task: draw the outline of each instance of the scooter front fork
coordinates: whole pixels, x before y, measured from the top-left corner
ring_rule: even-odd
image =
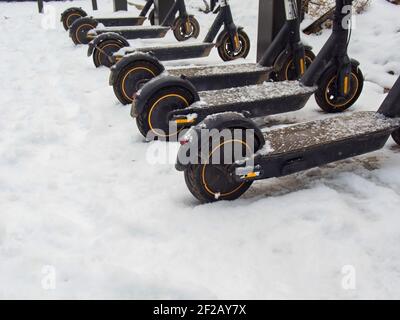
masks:
[[[239,34],[237,28],[235,27],[236,28],[231,28],[227,31],[229,32],[230,42],[232,46],[232,51],[236,52],[240,50],[241,48],[240,40],[239,38]]]
[[[192,28],[190,20],[190,17],[188,16],[186,17],[185,18],[185,34],[189,34],[190,33]]]
[[[339,97],[346,98],[349,94],[351,91],[351,63],[350,58],[346,57],[340,66],[338,70],[337,79],[336,83],[337,93]]]
[[[186,15],[181,17],[181,21],[183,22],[183,26],[182,24],[184,34],[189,35],[192,31],[192,25],[190,20],[190,16],[188,15]]]
[[[298,43],[292,48],[293,52],[293,61],[296,73],[299,79],[305,73],[306,69],[305,55],[305,51],[304,47],[302,43]]]

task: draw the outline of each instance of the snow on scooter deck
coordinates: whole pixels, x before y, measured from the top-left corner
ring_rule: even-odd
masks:
[[[235,64],[215,66],[202,66],[183,68],[174,68],[168,69],[168,74],[174,76],[179,76],[183,75],[188,78],[195,77],[212,77],[216,75],[242,74],[248,73],[269,72],[272,68],[268,67],[264,67],[258,64],[252,63],[247,63],[245,64]]]
[[[244,113],[248,116],[253,117],[264,116],[297,110],[302,108],[316,89],[316,87],[309,87],[301,85],[299,81],[285,81],[281,82],[265,82],[262,84],[233,88],[200,92],[201,103],[191,108],[187,108],[192,112],[196,112],[208,114],[230,111]]]
[[[171,27],[153,26],[137,26],[121,27],[115,26],[117,27],[100,27],[92,30],[91,33],[93,35],[97,35],[110,32],[118,33],[128,39],[144,38],[151,38],[164,37]]]
[[[107,16],[97,17],[97,16],[93,18],[97,20],[101,23],[106,25],[110,27],[119,27],[119,28],[127,26],[130,24],[134,26],[136,25],[137,26],[142,24],[148,18],[144,17],[139,17],[125,16],[117,17],[113,16],[105,17]]]
[[[400,118],[392,119],[375,112],[357,112],[350,115],[339,116],[290,126],[265,132],[264,133],[265,140],[268,141],[272,150],[270,155],[295,152],[301,151],[305,149],[316,148],[320,148],[326,145],[330,145],[348,140],[357,140],[377,135],[388,135],[390,132],[399,127],[400,123]]]
[[[202,92],[200,96],[202,100],[211,106],[215,106],[229,104],[237,104],[251,102],[262,102],[267,99],[271,99],[297,95],[311,94],[315,92],[316,87],[309,87],[301,85],[298,81],[283,81],[281,82],[266,82],[261,85],[254,85],[237,88],[230,88],[222,90]]]
[[[214,45],[213,43],[187,43],[183,44],[179,44],[174,44],[162,46],[146,47],[138,48],[134,51],[145,52],[150,52],[158,59],[162,61],[193,58],[208,57]]]

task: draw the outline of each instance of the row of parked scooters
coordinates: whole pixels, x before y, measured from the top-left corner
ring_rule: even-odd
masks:
[[[166,68],[162,61],[207,57],[215,46],[222,60],[227,61],[246,58],[250,49],[250,40],[245,31],[234,23],[228,0],[220,0],[215,12],[216,17],[203,42],[192,41],[173,45],[133,48],[129,46],[129,39],[148,38],[163,38],[168,31],[172,31],[179,42],[199,36],[200,27],[195,17],[187,13],[184,0],[176,0],[164,21],[156,26],[153,0],[148,0],[138,17],[89,17],[81,8],[70,8],[63,13],[61,19],[74,44],[88,44],[88,55],[93,57],[94,66],[111,67],[109,83],[119,101],[124,104],[132,104],[131,115],[135,118],[140,133],[148,140],[181,141],[176,168],[184,172],[186,185],[194,196],[201,201],[232,200],[241,196],[255,180],[282,176],[379,149],[383,147],[390,135],[400,145],[400,80],[398,80],[377,112],[359,112],[263,132],[253,120],[260,117],[299,110],[304,107],[313,94],[320,109],[329,113],[343,112],[354,104],[362,92],[364,79],[357,61],[349,57],[347,52],[351,33],[351,7],[353,0],[336,0],[332,34],[315,58],[311,48],[302,44],[300,34],[300,17],[296,0],[285,0],[286,22],[258,63],[248,63],[176,68]],[[150,21],[151,26],[142,26],[146,20]],[[233,135],[220,135],[227,130]],[[204,130],[209,132],[205,139]]]

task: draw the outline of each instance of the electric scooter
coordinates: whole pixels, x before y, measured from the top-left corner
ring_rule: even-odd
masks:
[[[300,24],[298,12],[292,9],[297,0],[286,0],[288,4],[286,15],[286,21],[283,27],[258,63],[235,65],[219,65],[183,68],[166,68],[158,61],[154,64],[154,57],[142,58],[138,61],[134,60],[127,64],[124,59],[111,68],[110,83],[113,87],[115,95],[122,104],[128,104],[133,102],[134,96],[136,100],[136,105],[145,104],[151,99],[157,101],[161,91],[165,92],[167,87],[171,93],[187,89],[186,83],[181,89],[180,81],[175,78],[182,76],[195,87],[197,91],[213,90],[259,84],[271,78],[278,81],[299,79],[306,69],[301,64],[304,60],[306,67],[316,58],[309,46],[304,46],[305,54],[303,58],[303,45],[300,38]],[[141,90],[140,96],[136,96],[137,91],[142,88],[145,83],[154,78],[156,75],[158,79]],[[171,81],[175,83],[171,87]],[[157,72],[161,69],[162,73]]]
[[[124,17],[92,16],[88,17],[88,15],[82,8],[78,7],[74,7],[66,9],[61,15],[61,21],[65,30],[68,31],[74,22],[79,19],[85,17],[86,19],[81,22],[82,25],[85,21],[92,26],[97,26],[98,22],[106,26],[129,26],[142,25],[146,19],[147,14],[149,13],[148,18],[151,24],[154,25],[154,9],[150,10],[154,3],[154,0],[145,0],[147,1],[145,5],[141,11],[138,17]],[[80,24],[76,25],[79,26]]]
[[[176,169],[184,172],[186,184],[192,194],[202,202],[211,202],[219,200],[233,200],[238,198],[257,180],[280,177],[341,160],[372,152],[381,149],[391,135],[395,142],[400,146],[400,77],[377,112],[358,112],[345,116],[338,116],[322,120],[307,122],[265,132],[261,132],[254,122],[242,115],[230,113],[207,118],[201,125],[193,128],[181,142]],[[199,152],[195,142],[201,144],[206,140],[196,140],[201,133],[201,127],[210,130],[215,129],[219,132],[225,132],[225,137],[217,137],[214,130],[214,137],[207,136],[217,143],[211,147],[205,146]],[[187,162],[187,153],[191,146],[198,156]],[[212,161],[220,156],[223,161]]]
[[[311,64],[315,57],[310,47],[306,47],[302,44],[300,36],[300,22],[296,0],[285,0],[286,21],[270,46],[257,64],[251,64],[173,69],[169,69],[166,76],[162,75],[140,88],[141,84],[146,79],[152,78],[147,69],[136,69],[138,64],[124,69],[117,77],[113,76],[114,68],[118,68],[118,64],[112,68],[111,80],[114,86],[114,91],[121,101],[129,101],[127,94],[135,95],[135,101],[132,106],[131,116],[136,118],[139,131],[146,137],[150,130],[155,136],[159,133],[163,136],[174,137],[176,133],[169,132],[169,123],[171,112],[177,111],[178,113],[186,108],[193,110],[189,105],[205,97],[212,97],[204,91],[224,89],[228,88],[245,87],[249,85],[260,84],[269,79],[279,81],[299,79]],[[224,102],[237,100],[239,104],[242,98],[234,92],[241,89],[230,89],[232,96],[227,98],[217,95],[217,99],[224,99]],[[178,116],[180,125],[195,123],[193,118],[189,120]],[[205,113],[215,112],[206,108]],[[184,76],[179,78],[179,74]],[[135,93],[140,89],[140,93]],[[162,130],[152,129],[157,128]]]
[[[213,48],[217,47],[219,54],[223,61],[228,61],[247,57],[250,49],[250,42],[249,38],[242,28],[238,27],[234,24],[230,7],[227,0],[220,1],[221,8],[203,42],[186,44],[136,48],[128,48],[129,44],[125,38],[115,34],[102,34],[90,43],[89,42],[88,56],[93,56],[93,61],[96,67],[103,65],[109,67],[122,59],[125,61],[119,65],[130,64],[133,60],[137,60],[143,57],[149,57],[148,55],[143,56],[144,53],[150,53],[153,57],[154,62],[157,66],[157,60],[162,61],[187,59],[204,57],[208,57]],[[225,28],[218,34],[222,26]],[[162,70],[158,70],[157,74],[161,73]],[[118,50],[119,52],[114,55]]]
[[[99,42],[113,39],[117,42],[122,41],[128,44],[127,39],[139,39],[164,38],[169,31],[172,30],[176,39],[179,41],[185,41],[191,38],[197,38],[200,32],[200,25],[193,15],[189,15],[186,10],[185,0],[175,0],[173,5],[161,25],[157,26],[137,26],[115,27],[96,27],[97,25],[94,21],[91,25],[87,23],[82,24],[81,29],[76,28],[75,32],[72,31],[73,26],[71,26],[70,35],[75,44],[86,44],[93,40]],[[178,16],[176,19],[175,17],[178,12]]]
[[[193,85],[185,79],[175,79],[173,84],[171,78],[164,81],[170,81],[175,94],[171,96],[171,90],[164,91],[160,90],[157,95],[148,94],[150,85],[143,88],[145,99],[141,99],[141,91],[137,96],[132,107],[132,115],[137,117],[137,124],[140,132],[146,136],[151,132],[151,139],[174,140],[182,129],[198,124],[209,115],[226,112],[237,112],[243,114],[247,117],[253,118],[294,111],[303,108],[310,97],[314,94],[318,104],[325,112],[342,112],[354,104],[357,100],[362,91],[364,78],[357,61],[348,57],[347,49],[350,39],[351,25],[345,27],[343,21],[351,16],[351,0],[336,0],[337,6],[332,34],[314,60],[299,81],[267,82],[262,84],[217,90],[203,91],[198,93]],[[297,68],[302,68],[301,53],[304,49],[300,47],[295,49],[299,51],[296,61]],[[293,1],[285,1],[287,5],[296,8]],[[176,126],[170,126],[170,122],[174,122]],[[147,98],[152,95],[152,99]],[[346,10],[350,10],[349,14]]]

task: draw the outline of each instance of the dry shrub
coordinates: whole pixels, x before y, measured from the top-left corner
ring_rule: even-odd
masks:
[[[335,0],[305,0],[305,2],[308,2],[308,13],[314,18],[318,18],[328,11],[330,9],[335,6]],[[354,11],[357,13],[361,13],[366,10],[371,1],[372,0],[354,0],[353,3]]]

